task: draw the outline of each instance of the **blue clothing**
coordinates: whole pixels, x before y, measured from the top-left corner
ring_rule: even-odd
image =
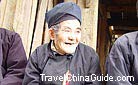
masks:
[[[55,80],[49,81],[47,80],[48,78],[46,80],[42,80],[42,76],[40,76],[40,74],[44,74],[46,76],[52,76],[56,77],[58,76],[62,76],[69,70],[72,75],[79,76],[77,75],[84,76],[89,76],[89,77],[93,74],[97,75],[95,76],[100,76],[101,74],[99,62],[98,56],[94,50],[92,48],[81,43],[80,42],[78,46],[76,49],[75,53],[73,54],[64,55],[56,54],[53,53],[50,46],[51,46],[51,43],[50,43],[43,45],[37,48],[30,57],[25,72],[25,76],[23,81],[23,85],[58,85],[62,85],[62,81],[58,80],[54,81]],[[90,81],[80,81],[72,82],[74,81],[69,82],[70,84],[71,85],[88,85],[86,84],[93,85],[101,85],[101,82],[99,81],[94,81],[88,80]]]
[[[114,45],[112,46],[112,48],[110,52],[109,56],[108,55],[107,62],[106,62],[106,69],[109,76],[111,76],[115,78],[113,79],[114,81],[107,81],[107,85],[138,85],[138,31],[125,34],[116,40],[116,42],[114,43]],[[133,78],[128,79],[128,82],[127,79],[125,79],[125,77],[132,76]],[[120,80],[120,78],[124,78],[124,79],[122,79]],[[120,76],[120,78],[118,76]],[[119,80],[117,78],[119,78]]]
[[[27,62],[27,60],[24,48],[23,49],[23,45],[20,37],[17,33],[1,28],[0,29],[0,85],[22,85],[22,81],[24,76],[24,73]]]

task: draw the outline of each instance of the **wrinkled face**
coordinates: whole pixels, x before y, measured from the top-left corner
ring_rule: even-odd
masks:
[[[76,19],[72,20],[68,20],[64,21],[59,24],[60,26],[57,32],[54,31],[53,33],[51,29],[51,33],[49,33],[53,35],[50,36],[53,41],[54,39],[54,43],[56,48],[59,53],[63,54],[67,53],[68,54],[74,53],[79,42],[80,42],[81,38],[81,33],[80,22]]]

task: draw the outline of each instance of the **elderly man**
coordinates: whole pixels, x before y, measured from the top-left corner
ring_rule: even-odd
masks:
[[[108,75],[113,77],[112,80],[108,80],[107,83],[107,85],[138,85],[138,31],[136,31],[134,32],[125,34],[116,40],[116,41],[113,46],[107,59],[106,67],[107,69],[107,73]]]
[[[81,35],[81,11],[79,7],[75,3],[69,2],[64,2],[66,3],[61,3],[57,5],[51,10],[47,13],[46,14],[46,19],[48,23],[50,39],[51,39],[50,42],[39,47],[35,50],[29,59],[25,73],[26,73],[24,78],[23,85],[73,85],[87,85],[85,84],[94,85],[100,85],[100,82],[95,79],[89,78],[92,77],[97,76],[101,75],[101,74],[98,57],[94,50],[90,47],[80,43]]]
[[[0,29],[0,85],[22,85],[22,81],[24,76],[25,69],[27,62],[26,54],[25,53],[22,42],[20,37],[17,33],[1,28]]]

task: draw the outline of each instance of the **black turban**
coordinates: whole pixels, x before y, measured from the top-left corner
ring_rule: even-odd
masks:
[[[65,3],[61,3],[57,5],[52,9],[46,13],[46,20],[48,24],[48,26],[49,28],[54,25],[58,23],[56,22],[59,22],[60,19],[66,15],[70,15],[76,18],[76,20],[77,18],[81,25],[81,10],[79,6],[72,2],[63,2]]]

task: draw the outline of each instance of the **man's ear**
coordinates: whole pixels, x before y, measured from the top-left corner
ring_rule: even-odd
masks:
[[[55,32],[54,29],[50,28],[49,31],[49,35],[51,40],[54,40],[55,36]]]

